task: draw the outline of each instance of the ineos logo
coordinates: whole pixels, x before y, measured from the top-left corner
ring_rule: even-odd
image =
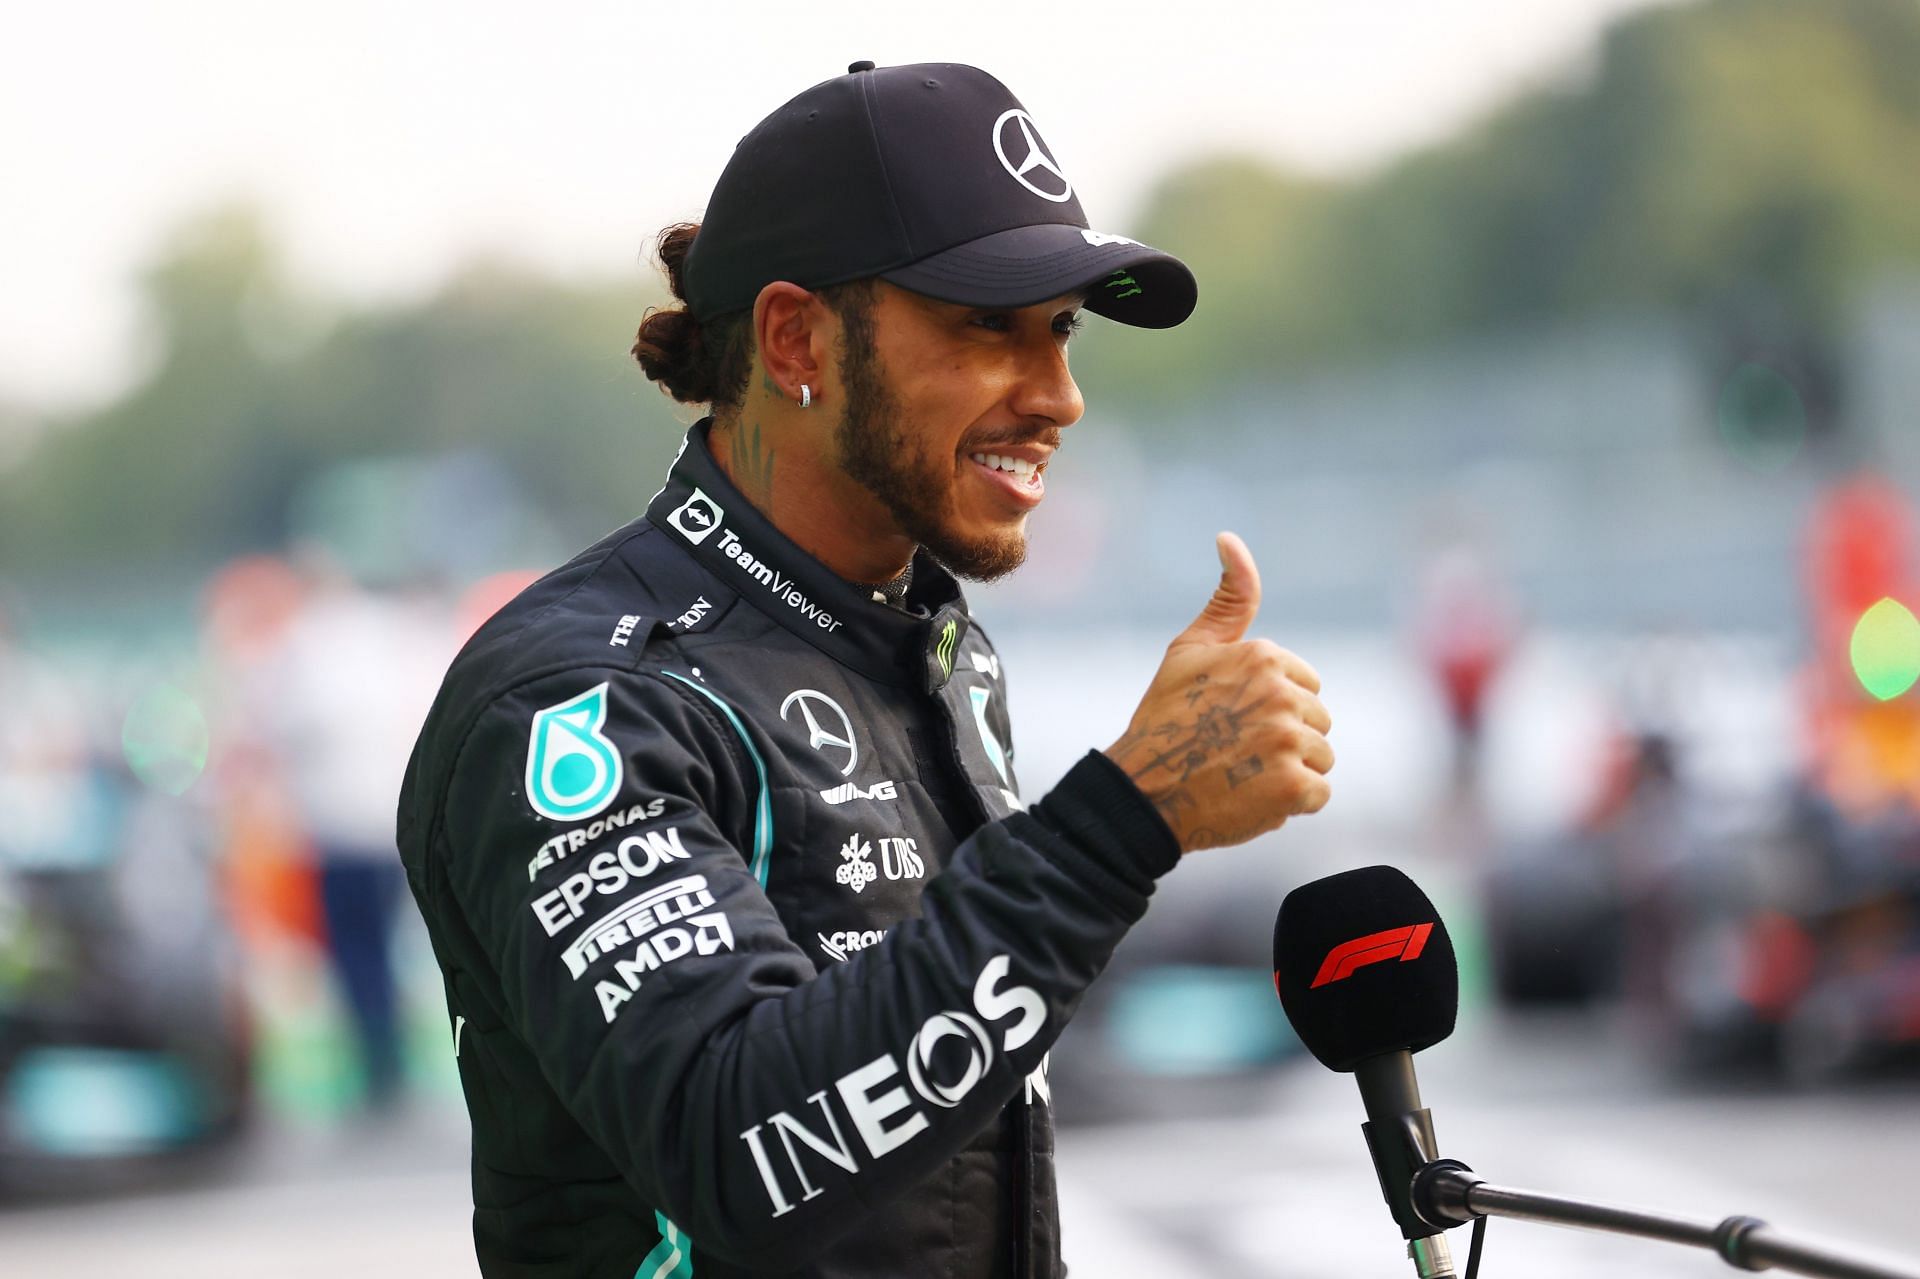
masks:
[[[959,1104],[984,1075],[993,1057],[993,1048],[981,1023],[966,1013],[950,1010],[933,1015],[925,1022],[908,1049],[908,1074],[915,1091],[933,1105],[950,1109]],[[965,1040],[968,1053],[966,1068],[955,1081],[947,1083],[930,1077],[933,1056],[941,1041],[956,1037]]]
[[[996,154],[1006,171],[1027,190],[1051,202],[1063,203],[1073,198],[1074,192],[1071,184],[1040,140],[1030,115],[1023,109],[1014,108],[1002,113],[994,123],[993,142]],[[1043,176],[1039,182],[1028,175],[1036,171]]]
[[[858,758],[857,745],[848,715],[833,698],[816,690],[804,689],[792,692],[782,703],[780,716],[783,721],[788,719],[790,710],[797,705],[809,731],[809,746],[817,752],[830,747],[848,752],[847,762],[839,771],[842,776],[851,775]],[[822,727],[821,709],[830,712],[840,731],[836,734]]]

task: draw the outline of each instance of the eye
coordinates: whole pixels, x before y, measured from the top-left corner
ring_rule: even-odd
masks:
[[[970,323],[993,332],[1003,333],[1011,330],[1012,317],[1007,312],[978,312],[971,318]]]
[[[1055,319],[1054,326],[1055,333],[1064,337],[1068,337],[1077,332],[1083,327],[1084,322],[1082,314],[1078,312],[1064,313]]]

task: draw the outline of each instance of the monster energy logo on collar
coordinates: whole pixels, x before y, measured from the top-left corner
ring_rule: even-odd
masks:
[[[958,632],[957,621],[950,618],[942,629],[935,651],[935,655],[945,676],[950,677],[952,672]]]

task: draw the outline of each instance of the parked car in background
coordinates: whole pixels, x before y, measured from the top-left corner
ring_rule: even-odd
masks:
[[[150,1180],[181,1167],[181,1157],[215,1148],[244,1130],[249,1110],[250,1036],[237,955],[225,924],[204,820],[194,804],[146,788],[115,760],[83,756],[0,768],[0,997],[0,1195],[74,1193]]]

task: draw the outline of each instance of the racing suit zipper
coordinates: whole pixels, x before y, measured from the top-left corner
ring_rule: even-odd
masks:
[[[992,818],[968,772],[954,716],[937,693],[930,696],[945,759],[933,758],[910,729],[909,736],[924,785],[937,778],[928,788],[957,839],[964,839]],[[1010,1104],[1014,1149],[1011,1153],[1011,1274],[1018,1279],[1036,1279],[1038,1263],[1034,1245],[1035,1225],[1034,1162],[1032,1102],[1024,1095],[1025,1084]],[[959,804],[965,804],[964,820],[955,820],[963,815],[952,810]],[[954,795],[951,782],[958,779],[960,796]]]

